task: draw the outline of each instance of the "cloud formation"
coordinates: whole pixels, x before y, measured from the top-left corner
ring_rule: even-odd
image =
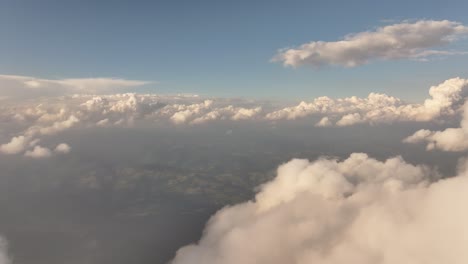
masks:
[[[23,154],[30,157],[51,157],[55,155],[68,153],[71,149],[63,147],[55,150],[56,146],[37,145],[42,138],[53,136],[75,128],[91,128],[132,126],[137,122],[157,122],[180,126],[189,125],[199,125],[215,121],[244,122],[256,121],[270,123],[270,121],[293,120],[310,116],[317,119],[316,126],[323,127],[337,126],[341,127],[364,123],[373,124],[414,121],[418,122],[441,121],[445,118],[454,116],[459,112],[468,92],[468,80],[460,78],[453,78],[430,88],[429,93],[430,97],[420,104],[407,103],[398,98],[384,94],[372,93],[365,98],[353,97],[335,99],[324,96],[309,102],[304,101],[295,106],[277,109],[267,103],[238,99],[204,98],[198,96],[143,94],[128,93],[103,95],[81,94],[37,98],[33,100],[21,100],[0,105],[0,120],[4,127],[3,138],[8,138],[0,143],[0,154]]]
[[[459,128],[448,128],[442,131],[432,131],[425,129],[420,130],[416,132],[412,135],[404,139],[403,142],[408,143],[413,143],[413,144],[425,142],[427,143],[426,148],[428,150],[439,149],[444,151],[448,151],[459,152],[468,150],[468,103],[465,103],[463,110],[464,110],[462,119]]]
[[[228,100],[219,99],[215,100],[200,98],[196,96],[162,96],[154,94],[142,94],[126,93],[124,94],[96,95],[78,94],[71,96],[48,97],[32,101],[23,100],[11,105],[0,106],[0,119],[10,126],[14,128],[9,142],[0,142],[0,153],[7,154],[18,154],[26,152],[25,156],[38,158],[50,157],[54,154],[64,154],[70,151],[71,147],[65,144],[52,151],[53,147],[36,146],[40,139],[44,137],[49,137],[74,128],[84,128],[120,126],[131,126],[136,122],[142,121],[149,122],[166,122],[176,125],[197,125],[218,120],[240,121],[245,120],[262,119],[262,106],[246,106],[244,101],[238,105],[234,105]]]
[[[202,238],[198,243],[180,248],[171,264],[189,264],[282,263],[304,264],[309,263],[335,264],[339,263],[382,264],[407,263],[423,263],[427,264],[450,263],[462,264],[468,261],[466,246],[468,242],[467,215],[464,202],[468,197],[468,175],[465,162],[457,176],[439,181],[437,173],[426,167],[408,164],[398,157],[381,162],[358,152],[343,161],[322,158],[313,162],[295,159],[279,167],[276,178],[262,187],[255,200],[222,209],[213,216],[207,224]]]
[[[440,55],[444,56],[458,54],[467,54],[463,51],[437,50],[436,48],[446,45],[458,39],[460,36],[468,33],[468,28],[460,23],[446,20],[437,21],[431,20],[421,20],[414,22],[406,22],[380,27],[372,31],[367,31],[349,35],[338,41],[329,42],[321,41],[315,41],[307,43],[295,48],[280,50],[278,54],[273,58],[273,61],[281,62],[285,66],[297,67],[307,65],[317,68],[330,65],[349,67],[353,67],[367,63],[374,60],[419,59],[425,59],[430,56]]]
[[[401,99],[384,94],[372,93],[366,98],[361,98],[354,96],[346,98],[333,99],[325,96],[317,98],[309,103],[303,101],[296,106],[288,107],[268,113],[265,118],[269,120],[292,120],[309,116],[321,116],[322,120],[316,126],[348,126],[363,123],[377,124],[378,123],[390,123],[400,121],[414,121],[421,122],[434,120],[442,116],[451,116],[456,113],[463,103],[468,91],[468,80],[460,78],[453,78],[447,80],[440,84],[430,88],[429,93],[430,97],[420,104],[411,104],[403,102]]]

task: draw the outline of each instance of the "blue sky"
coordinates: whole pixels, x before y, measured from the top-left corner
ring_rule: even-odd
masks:
[[[426,62],[406,60],[380,61],[353,68],[331,67],[315,70],[308,67],[296,68],[285,68],[279,63],[269,62],[277,50],[319,40],[328,41],[338,40],[347,34],[374,29],[379,26],[408,19],[447,19],[468,25],[468,2],[464,1],[302,1],[118,1],[0,0],[0,74],[26,75],[44,78],[110,77],[155,81],[159,83],[146,86],[146,90],[163,93],[194,93],[211,96],[222,96],[303,99],[324,95],[336,97],[355,95],[363,96],[373,91],[386,93],[411,100],[419,100],[426,97],[428,87],[454,76],[467,77],[468,55],[451,56]],[[456,44],[456,49],[468,51],[468,41],[462,40]]]

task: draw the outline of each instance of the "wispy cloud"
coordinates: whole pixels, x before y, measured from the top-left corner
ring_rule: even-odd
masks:
[[[121,92],[123,90],[140,86],[152,83],[152,82],[137,80],[130,80],[119,78],[79,78],[57,79],[48,79],[16,75],[0,75],[0,84],[2,88],[0,91],[0,96],[5,97],[18,97],[25,98],[39,96],[50,96],[70,94],[97,94]]]

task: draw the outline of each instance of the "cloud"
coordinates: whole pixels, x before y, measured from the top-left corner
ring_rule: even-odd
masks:
[[[332,126],[332,124],[328,117],[323,117],[320,121],[315,124],[315,126],[320,127],[327,127]]]
[[[415,144],[425,142],[427,143],[426,149],[428,150],[439,149],[444,151],[448,151],[459,152],[468,150],[468,101],[464,106],[463,111],[464,109],[462,120],[459,128],[448,128],[442,131],[432,131],[425,129],[420,130],[416,132],[412,135],[404,139],[403,142]]]
[[[295,159],[279,167],[276,178],[262,186],[255,200],[224,208],[216,213],[207,224],[201,240],[196,244],[186,246],[178,250],[171,264],[208,264],[293,263],[297,264],[316,263],[330,264],[343,263],[377,264],[416,263],[434,264],[443,263],[466,263],[468,259],[466,248],[468,233],[467,225],[468,215],[463,201],[468,200],[468,173],[464,164],[456,177],[438,180],[438,174],[427,167],[412,165],[397,157],[382,161],[375,160],[362,153],[356,153],[342,161],[323,158],[312,162]]]
[[[28,145],[29,141],[27,137],[20,135],[22,136],[18,136],[11,138],[10,142],[0,145],[0,152],[4,153],[5,154],[17,154],[24,151],[24,150]]]
[[[374,60],[419,59],[426,59],[430,56],[440,55],[445,56],[459,54],[467,54],[463,51],[439,50],[434,49],[448,44],[458,39],[460,36],[468,33],[468,28],[460,23],[446,20],[437,21],[431,20],[422,20],[414,22],[404,22],[377,28],[373,31],[367,31],[349,35],[342,40],[330,42],[320,41],[315,41],[301,45],[297,48],[286,49],[280,50],[278,54],[272,60],[276,62],[282,62],[284,66],[288,66],[297,67],[307,65],[318,68],[328,65],[334,65],[348,67],[353,67],[368,63]]]
[[[71,147],[67,144],[66,143],[62,143],[58,145],[57,146],[54,150],[54,152],[64,154],[69,153],[71,151]]]
[[[371,93],[365,98],[361,98],[354,96],[345,98],[333,99],[325,96],[317,98],[309,103],[303,101],[296,106],[288,107],[270,112],[264,117],[269,120],[292,120],[315,115],[325,117],[327,126],[335,125],[338,126],[348,126],[363,123],[368,123],[372,124],[381,123],[390,123],[398,121],[411,121],[424,122],[433,120],[443,116],[450,116],[454,115],[463,103],[468,91],[468,80],[456,77],[447,80],[436,86],[432,86],[429,90],[430,97],[420,104],[414,104],[406,103],[400,99],[385,94]]]
[[[50,149],[42,147],[37,145],[38,146],[35,146],[33,150],[30,150],[26,151],[24,155],[27,157],[35,158],[37,159],[48,158],[52,156],[52,153]]]
[[[152,82],[136,80],[129,80],[118,78],[81,78],[59,79],[46,79],[27,76],[11,75],[0,75],[0,84],[2,88],[0,96],[8,98],[32,98],[42,96],[52,96],[72,94],[99,94],[117,92],[127,89],[148,84]]]

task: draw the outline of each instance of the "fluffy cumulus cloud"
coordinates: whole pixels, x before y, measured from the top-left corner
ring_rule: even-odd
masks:
[[[467,52],[461,51],[457,51],[436,49],[448,44],[458,39],[460,36],[468,33],[468,27],[456,22],[445,20],[440,21],[428,20],[422,20],[414,22],[406,22],[380,27],[372,31],[367,31],[349,35],[342,40],[330,42],[322,41],[315,41],[304,44],[296,48],[286,49],[281,50],[272,60],[281,62],[286,66],[291,66],[296,67],[305,65],[309,65],[315,67],[320,67],[328,65],[335,65],[347,67],[352,67],[364,64],[370,61],[375,60],[414,59],[426,59],[430,56],[439,55],[465,54]]]
[[[71,147],[67,144],[66,143],[62,143],[58,145],[57,145],[55,149],[53,150],[57,153],[61,153],[65,154],[70,152],[71,151]]]
[[[445,116],[453,116],[462,105],[468,92],[468,80],[460,78],[452,78],[430,88],[429,93],[430,97],[420,104],[412,104],[406,103],[398,98],[382,94],[372,93],[366,98],[353,97],[334,99],[327,97],[319,97],[308,103],[304,101],[295,106],[283,108],[269,113],[264,118],[271,120],[281,120],[283,119],[292,120],[309,116],[318,116],[323,118],[315,125],[320,126],[347,126],[362,123],[389,123],[399,121],[430,121]]]
[[[119,91],[134,87],[145,85],[151,83],[146,81],[121,79],[119,78],[81,78],[59,79],[46,79],[27,76],[11,75],[0,75],[0,84],[1,88],[0,96],[6,98],[31,98],[40,96],[44,96],[72,94],[99,94]]]
[[[451,263],[462,264],[468,261],[466,246],[468,242],[467,214],[464,201],[468,200],[468,173],[464,164],[456,177],[440,179],[437,173],[427,167],[408,164],[398,157],[382,161],[375,160],[364,154],[352,154],[348,159],[341,161],[323,158],[312,162],[305,160],[293,160],[279,167],[276,178],[262,186],[255,200],[222,209],[211,218],[200,241],[196,244],[186,246],[178,250],[172,264],[189,264],[286,263],[296,264],[317,263],[329,264],[346,263],[375,264],[420,263],[428,264]]]
[[[426,148],[428,150],[439,149],[445,151],[452,151],[457,152],[464,151],[468,150],[468,103],[465,103],[464,108],[463,116],[459,128],[448,128],[442,131],[432,131],[425,129],[420,130],[416,132],[412,135],[403,140],[403,142],[408,143],[420,143],[425,142],[427,143]]]
[[[156,122],[179,126],[204,124],[210,122],[249,122],[253,121],[269,123],[273,121],[298,119],[310,116],[317,119],[316,126],[322,127],[339,126],[347,126],[364,123],[372,124],[411,121],[425,122],[430,121],[440,121],[447,117],[456,116],[463,104],[468,90],[468,80],[460,78],[453,78],[430,88],[429,93],[430,97],[422,103],[416,104],[406,103],[398,98],[383,94],[371,93],[367,98],[352,97],[335,99],[327,97],[320,97],[308,102],[302,102],[297,105],[278,109],[267,103],[237,99],[207,98],[189,95],[167,95],[127,93],[102,95],[94,94],[77,94],[36,98],[31,100],[8,101],[0,106],[0,121],[4,127],[2,134],[3,142],[0,142],[0,154],[18,154],[30,157],[50,157],[70,152],[72,148],[64,142],[62,146],[37,144],[44,138],[49,138],[73,129],[132,126],[137,122]]]
[[[56,96],[33,100],[25,100],[0,106],[0,120],[12,127],[17,132],[12,132],[9,142],[0,142],[0,153],[7,154],[23,154],[28,157],[41,158],[50,157],[56,154],[65,154],[71,151],[71,147],[65,143],[61,144],[56,147],[50,146],[36,146],[43,137],[50,137],[75,128],[109,127],[114,126],[131,126],[140,121],[149,122],[166,122],[173,125],[197,125],[218,120],[235,121],[262,119],[262,107],[238,100],[233,105],[230,100],[220,99],[214,100],[185,95],[163,96],[152,94],[144,94],[126,93],[124,94],[97,95],[77,94],[70,96]]]
[[[27,157],[36,158],[36,159],[47,158],[52,156],[52,153],[50,149],[42,147],[38,145],[37,145],[31,150],[26,151],[24,155]]]

